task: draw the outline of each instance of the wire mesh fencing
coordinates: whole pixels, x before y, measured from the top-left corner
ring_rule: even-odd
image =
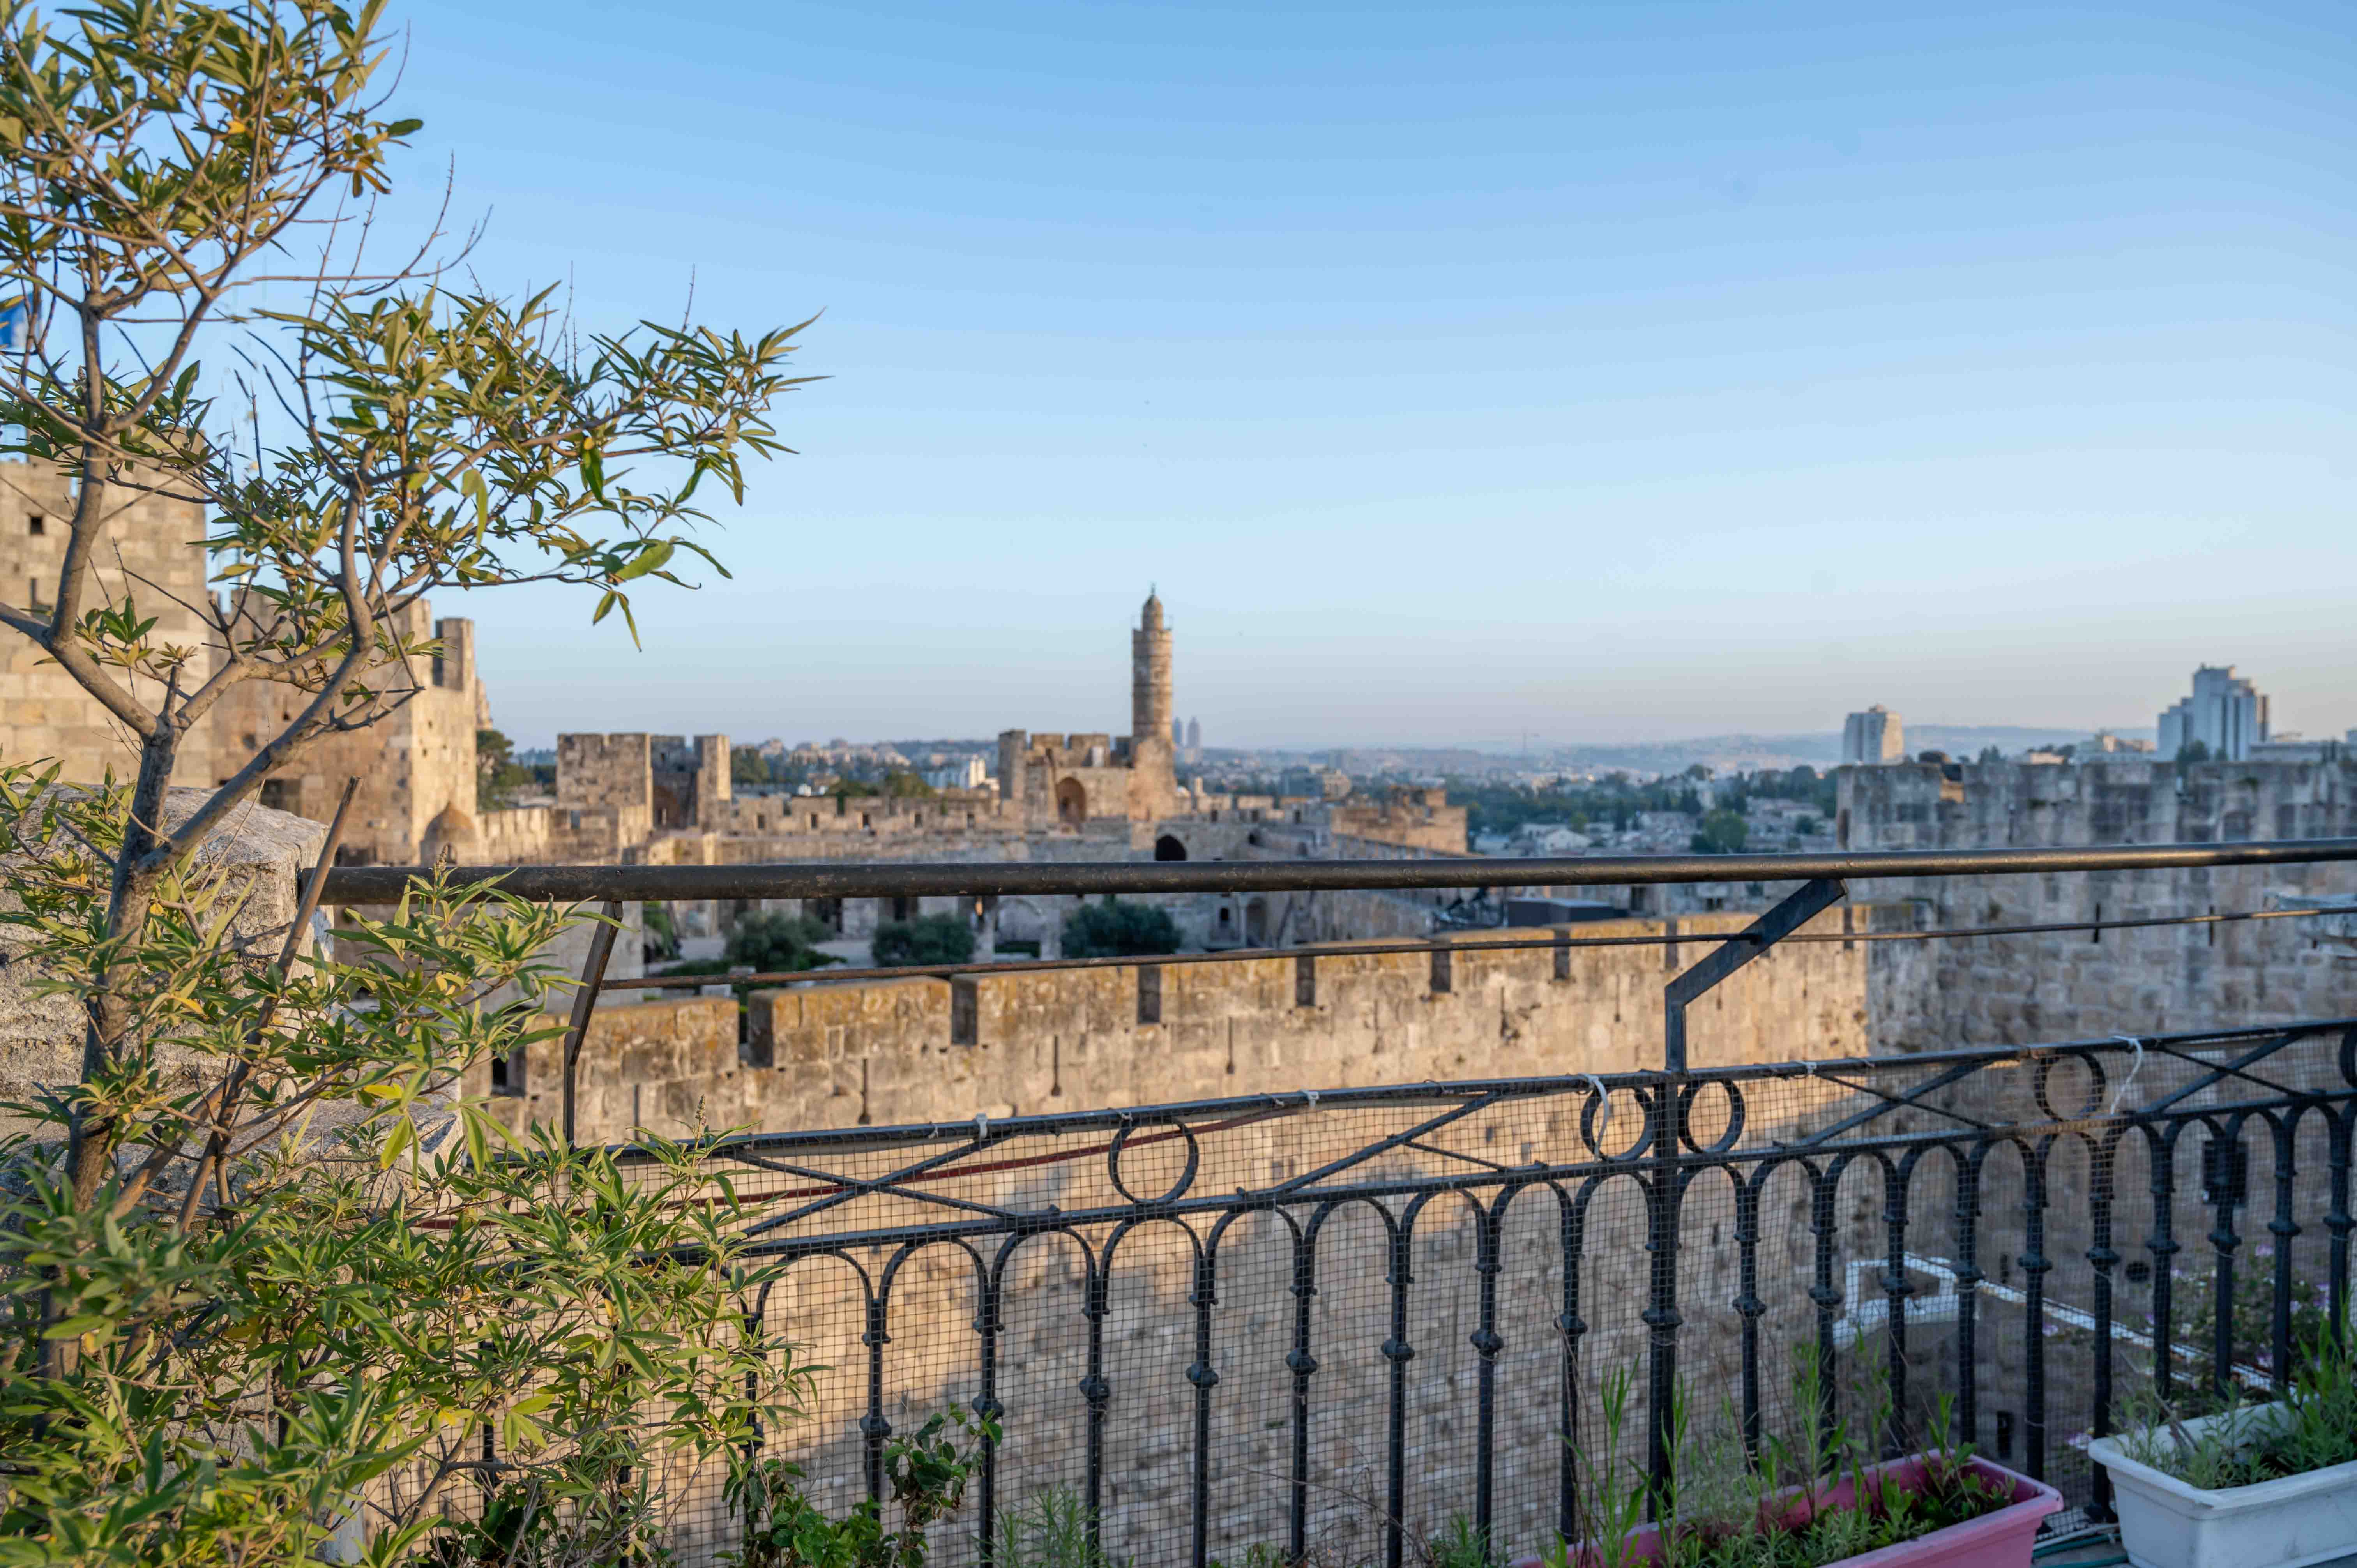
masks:
[[[2303,1344],[2348,1317],[2351,1136],[2357,1115],[2357,1024],[2341,1020],[2256,1030],[1689,1071],[1398,1086],[940,1125],[747,1136],[714,1145],[705,1165],[734,1187],[764,1273],[746,1292],[747,1329],[817,1372],[798,1421],[763,1436],[764,1453],[799,1464],[806,1497],[834,1516],[885,1487],[888,1445],[942,1410],[966,1410],[996,1423],[959,1514],[930,1531],[937,1563],[1028,1563],[1039,1521],[1070,1521],[1076,1564],[1507,1563],[1585,1534],[1599,1487],[1709,1487],[1837,1430],[1878,1457],[1948,1436],[2054,1486],[2098,1520],[2109,1500],[2083,1448],[2154,1391],[2185,1404],[2280,1388]],[[726,1553],[740,1530],[711,1470],[681,1480],[677,1547],[689,1562]]]

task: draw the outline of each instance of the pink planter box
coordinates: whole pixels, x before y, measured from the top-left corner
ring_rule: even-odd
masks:
[[[1841,1568],[2027,1568],[2039,1525],[2047,1516],[2063,1508],[2063,1498],[2052,1487],[1975,1456],[1964,1468],[2008,1493],[2011,1502],[1978,1518],[1882,1549],[1840,1560]],[[1923,1456],[1911,1455],[1869,1467],[1865,1473],[1903,1491],[1919,1490],[1926,1477]],[[1656,1527],[1648,1524],[1630,1533],[1631,1559],[1654,1564],[1662,1557]],[[1852,1504],[1853,1483],[1846,1479],[1819,1494],[1815,1507],[1837,1510]],[[1805,1524],[1814,1510],[1798,1487],[1785,1494],[1795,1499],[1785,1519],[1792,1525]],[[1574,1561],[1583,1568],[1601,1568],[1601,1556],[1591,1547],[1583,1547]],[[1541,1568],[1541,1557],[1515,1558],[1512,1568]]]

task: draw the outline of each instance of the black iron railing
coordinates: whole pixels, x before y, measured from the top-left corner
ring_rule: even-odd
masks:
[[[2268,1029],[1827,1062],[1280,1094],[1125,1111],[731,1139],[709,1155],[751,1207],[757,1248],[791,1266],[747,1307],[760,1331],[834,1366],[804,1427],[776,1436],[818,1478],[878,1494],[887,1439],[933,1408],[963,1404],[1003,1423],[979,1475],[977,1558],[990,1560],[993,1522],[1044,1490],[1069,1489],[1113,1557],[1201,1564],[1263,1544],[1297,1562],[1336,1550],[1395,1565],[1460,1516],[1503,1556],[1578,1531],[1583,1467],[1641,1460],[1602,1450],[1594,1391],[1615,1367],[1636,1367],[1653,1411],[1717,1418],[1746,1455],[1796,1420],[1828,1421],[1862,1379],[1878,1385],[1886,1451],[1920,1437],[1932,1395],[1951,1397],[1956,1431],[2104,1516],[2108,1497],[2070,1441],[2112,1429],[2125,1382],[2168,1391],[2281,1387],[2305,1332],[2348,1316],[2351,1135],[2357,1111],[2357,1020]],[[1819,1359],[1824,1410],[1792,1411],[1781,1351],[1801,1345]],[[1665,1423],[1648,1423],[1641,1463],[1667,1466]]]
[[[1745,932],[1685,936],[1706,954],[1668,982],[1660,1069],[1296,1092],[938,1125],[767,1133],[714,1144],[705,1159],[748,1205],[749,1239],[785,1269],[746,1304],[748,1328],[825,1365],[805,1421],[767,1440],[800,1461],[821,1501],[882,1495],[886,1444],[935,1409],[961,1405],[998,1421],[953,1557],[992,1563],[1000,1524],[1046,1496],[1067,1497],[1108,1559],[1203,1567],[1265,1550],[1290,1562],[1404,1563],[1459,1520],[1500,1561],[1580,1533],[1583,1488],[1627,1466],[1661,1487],[1708,1434],[1719,1464],[1752,1461],[1777,1434],[1857,1414],[1890,1453],[1919,1440],[1943,1398],[1961,1435],[2106,1517],[2108,1493],[2077,1449],[2118,1423],[2126,1395],[2280,1389],[2305,1339],[2349,1320],[2352,1133],[2357,1125],[2357,1020],[1696,1069],[1684,1058],[1683,1015],[1716,985],[1841,897],[1839,878],[2357,860],[2357,840],[2080,851],[1562,862],[489,869],[528,896],[564,899],[1560,884],[1753,877],[1804,884]],[[1598,1389],[1625,1369],[1642,1391],[1643,1416],[1617,1454],[1599,1423]],[[732,1529],[707,1478],[682,1540],[690,1552],[725,1548]],[[329,903],[382,898],[387,867],[332,873]],[[566,1060],[577,1052],[607,948],[594,950]],[[1817,1368],[1803,1410],[1789,1371],[1796,1348]]]

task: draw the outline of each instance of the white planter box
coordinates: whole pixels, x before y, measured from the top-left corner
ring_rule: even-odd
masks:
[[[2109,1471],[2125,1548],[2135,1568],[2301,1568],[2357,1553],[2357,1461],[2243,1487],[2205,1491],[2126,1456],[2115,1437],[2091,1443],[2088,1453]],[[2254,1433],[2270,1431],[2287,1412],[2280,1404],[2188,1422],[2188,1432],[2197,1434],[2230,1419],[2249,1423]]]

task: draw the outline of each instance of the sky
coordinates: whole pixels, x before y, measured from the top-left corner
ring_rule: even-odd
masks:
[[[1128,628],[1152,585],[1175,628],[1178,703],[1213,745],[1514,744],[1826,730],[1873,701],[1925,723],[2147,727],[2200,662],[2233,662],[2273,696],[2276,725],[2331,736],[2355,725],[2352,413],[2357,411],[2357,36],[2342,5],[1308,5],[544,3],[396,5],[408,51],[395,111],[423,117],[385,226],[415,225],[451,177],[455,215],[487,226],[469,264],[500,291],[565,280],[586,327],[694,316],[748,331],[813,317],[780,426],[798,455],[762,465],[704,538],[736,576],[639,597],[642,650],[579,593],[504,589],[437,603],[477,620],[496,723],[527,746],[568,729],[865,738],[1128,727]]]

